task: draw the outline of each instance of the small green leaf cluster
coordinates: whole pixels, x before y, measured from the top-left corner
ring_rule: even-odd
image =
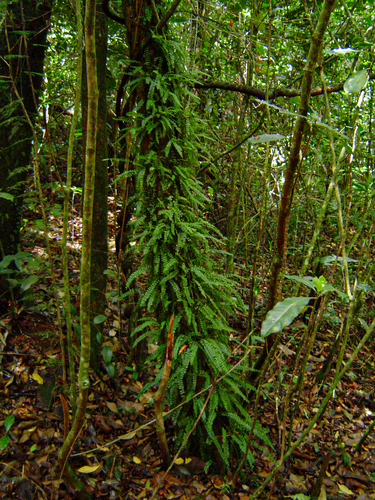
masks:
[[[0,439],[0,450],[4,450],[6,448],[10,441],[10,436],[9,438],[8,432],[14,423],[15,419],[14,415],[8,415],[5,419],[4,421],[5,433]]]
[[[103,358],[105,365],[107,371],[110,377],[113,378],[116,372],[116,369],[114,364],[112,361],[113,355],[113,351],[111,347],[111,346],[107,344],[103,346],[102,355],[103,353]]]
[[[31,286],[38,282],[40,278],[36,273],[39,271],[41,263],[37,256],[35,257],[26,252],[18,252],[16,255],[6,255],[0,263],[0,275],[7,279],[8,282],[13,289],[19,287],[24,299],[26,298],[26,294],[31,293]]]

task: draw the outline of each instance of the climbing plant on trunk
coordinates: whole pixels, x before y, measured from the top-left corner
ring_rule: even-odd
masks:
[[[189,91],[196,76],[187,74],[184,68],[187,58],[180,45],[165,32],[161,36],[159,28],[171,10],[165,13],[161,3],[144,2],[138,10],[134,1],[123,1],[124,19],[108,11],[110,16],[126,25],[128,33],[129,58],[131,62],[123,78],[117,101],[117,112],[122,123],[122,131],[131,135],[132,154],[137,175],[136,220],[133,224],[135,240],[141,263],[128,279],[128,286],[142,274],[146,277],[146,285],[138,303],[138,311],[144,311],[134,332],[138,336],[136,344],[147,338],[158,345],[158,350],[151,357],[164,362],[166,337],[170,318],[174,315],[173,323],[175,342],[172,372],[167,392],[170,405],[192,398],[198,392],[209,388],[219,376],[229,371],[228,328],[226,318],[235,306],[241,307],[241,302],[234,290],[232,281],[216,272],[217,265],[222,265],[222,257],[217,256],[218,263],[213,260],[211,247],[221,246],[221,237],[217,230],[206,221],[202,213],[208,202],[196,177],[198,166],[197,158],[203,142],[201,135],[205,126],[193,109],[198,97]],[[229,447],[226,430],[219,423],[224,412],[239,422],[235,409],[242,392],[234,370],[213,392],[202,418],[202,424],[196,427],[203,454],[208,455],[216,448],[223,463],[229,465]],[[192,427],[205,399],[204,393],[181,408],[175,415],[179,443]]]

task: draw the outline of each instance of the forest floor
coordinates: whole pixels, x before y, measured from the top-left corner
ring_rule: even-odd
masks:
[[[120,334],[120,321],[116,304],[108,304],[105,332],[115,354],[117,375],[112,379],[106,374],[100,377],[92,373],[86,423],[70,459],[71,464],[92,491],[94,498],[113,499],[143,499],[160,498],[164,499],[248,500],[272,470],[280,455],[284,424],[280,418],[280,405],[285,392],[276,375],[283,364],[292,365],[296,346],[288,340],[304,327],[297,320],[280,346],[274,371],[266,377],[258,418],[273,445],[273,450],[263,445],[251,450],[254,458],[253,466],[244,469],[235,492],[231,492],[231,479],[235,469],[225,474],[216,473],[213,466],[205,470],[205,463],[198,457],[185,456],[185,460],[165,475],[162,468],[155,430],[151,390],[137,397],[153,373],[144,373],[136,379],[127,367],[128,349],[125,333]],[[63,412],[61,400],[61,349],[51,293],[52,283],[48,273],[41,272],[40,281],[32,286],[34,297],[27,305],[18,304],[16,312],[12,311],[0,318],[0,437],[8,435],[9,441],[0,451],[0,499],[71,499],[71,493],[61,480],[57,455],[63,439]],[[323,469],[319,500],[351,498],[359,500],[375,498],[375,440],[372,432],[360,450],[354,448],[372,421],[375,409],[374,395],[375,373],[373,348],[369,343],[339,385],[324,414],[301,446],[282,467],[268,489],[256,498],[273,499],[286,498],[309,499],[308,492],[317,480]],[[328,329],[320,332],[310,357],[300,402],[293,424],[292,441],[300,436],[321,404],[331,380],[330,375],[320,387],[316,384],[315,377],[329,353],[335,333]],[[49,216],[51,242],[57,281],[61,288],[61,220],[59,214]],[[23,240],[23,250],[46,260],[43,234],[26,228]],[[79,244],[76,248],[71,247],[70,267],[73,287],[78,291],[79,269]],[[237,339],[244,336],[245,318],[238,317]],[[352,332],[348,351],[356,345],[361,332]],[[173,440],[173,424],[167,418],[166,425],[171,444]],[[75,241],[79,241],[79,219],[75,223]],[[116,283],[110,279],[109,286],[115,287]],[[111,265],[115,265],[113,251]],[[113,242],[115,230],[111,227]]]

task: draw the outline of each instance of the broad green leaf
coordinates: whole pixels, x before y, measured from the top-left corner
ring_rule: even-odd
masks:
[[[360,283],[357,285],[357,289],[360,290],[362,290],[368,292],[372,292],[374,288],[369,285],[364,283]]]
[[[345,83],[344,84],[344,91],[347,93],[359,93],[366,85],[368,81],[368,74],[367,70],[362,70],[355,73],[347,79]]]
[[[336,261],[341,262],[343,261],[343,257],[339,256],[338,258],[336,255],[330,255],[325,257],[324,257],[319,261],[324,265],[330,265],[331,263]],[[357,259],[349,258],[348,256],[347,261],[348,263],[353,262],[358,262],[358,260]]]
[[[316,287],[317,292],[320,294],[326,285],[326,280],[324,276],[320,276],[318,279],[318,277],[314,277],[313,280],[313,282]]]
[[[103,274],[108,275],[114,278],[118,277],[117,276],[117,273],[115,271],[111,269],[108,269],[104,271]]]
[[[315,291],[316,289],[314,282],[312,280],[305,277],[303,278],[300,277],[295,275],[285,275],[285,278],[290,279],[294,281],[299,282],[310,288]]]
[[[116,371],[114,364],[110,363],[105,365],[106,367],[107,372],[110,377],[110,378],[114,378]]]
[[[39,278],[38,276],[30,276],[23,280],[22,279],[21,290],[25,291],[27,290],[40,279]]]
[[[102,352],[104,361],[106,365],[110,363],[113,356],[113,352],[111,347],[107,345],[105,345],[103,346],[103,350]]]
[[[328,284],[327,284],[323,287],[322,294],[325,294],[332,291],[337,292],[339,292],[340,291],[336,288],[332,286],[334,285]]]
[[[308,297],[292,297],[280,302],[270,311],[268,313],[262,325],[261,334],[264,338],[265,337],[272,333],[276,333],[280,331],[285,327],[291,324],[292,322],[309,302],[310,298]]]
[[[99,315],[95,317],[94,316],[93,323],[95,324],[99,324],[104,322],[105,320],[106,322],[107,317],[104,315]]]
[[[41,385],[45,382],[44,381],[42,377],[35,371],[34,373],[29,376]]]
[[[311,117],[309,114],[307,117],[303,116],[304,119],[307,119],[307,121],[315,126],[321,127],[330,131],[335,135],[339,137],[351,148],[351,142],[348,136],[347,136],[340,131],[335,128],[330,126],[327,124],[316,119],[316,117]],[[270,103],[266,101],[261,101],[256,99],[258,102],[270,107],[285,115],[289,116],[298,117],[303,117],[297,113],[293,112]]]
[[[9,415],[5,418],[4,422],[4,426],[7,433],[8,432],[10,428],[11,428],[13,424],[15,419],[14,415]]]
[[[367,323],[364,319],[360,318],[358,318],[358,320],[362,327],[363,327],[366,331],[369,327]]]
[[[0,268],[4,269],[8,267],[10,263],[14,260],[14,255],[8,255],[3,258],[3,259],[0,263]]]
[[[358,50],[350,48],[339,48],[335,49],[329,50],[326,52],[329,54],[344,55],[358,52]]]
[[[14,196],[9,193],[0,192],[0,198],[6,199],[12,201],[13,201],[14,197]]]
[[[4,435],[0,440],[0,450],[4,450],[9,443],[10,441],[10,439],[8,435]]]
[[[254,144],[277,141],[279,140],[286,139],[286,137],[287,136],[276,133],[272,134],[263,134],[256,136],[250,138],[249,141],[253,144]]]
[[[330,265],[331,263],[336,261],[337,257],[338,256],[333,255],[329,255],[327,256],[322,258],[320,261],[322,264],[323,265]]]

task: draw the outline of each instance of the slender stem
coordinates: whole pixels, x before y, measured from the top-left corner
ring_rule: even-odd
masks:
[[[65,315],[66,321],[69,365],[70,383],[70,390],[73,414],[75,414],[77,403],[76,386],[75,365],[73,349],[72,328],[72,322],[70,306],[70,293],[69,278],[68,259],[67,242],[69,215],[69,204],[71,185],[75,135],[79,113],[81,95],[82,79],[82,56],[83,36],[81,6],[81,0],[76,0],[77,34],[77,38],[78,44],[77,49],[78,53],[76,87],[76,91],[72,121],[69,138],[67,165],[67,176],[66,185],[64,191],[64,206],[63,223],[62,246],[62,260],[63,268],[64,290]]]

